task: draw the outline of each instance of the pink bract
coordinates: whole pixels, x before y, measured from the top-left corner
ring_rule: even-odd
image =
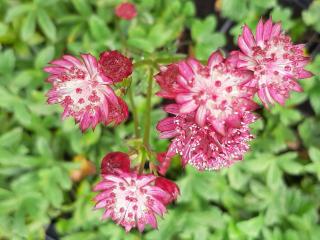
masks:
[[[128,108],[124,101],[117,97],[111,87],[112,80],[100,74],[98,70],[98,64],[96,58],[89,54],[81,54],[82,61],[70,55],[65,55],[60,59],[52,61],[50,66],[45,67],[44,70],[50,74],[47,80],[52,84],[52,88],[48,91],[47,95],[49,104],[53,104],[58,103],[65,108],[62,117],[63,119],[69,116],[73,116],[78,124],[82,132],[91,127],[93,130],[100,121],[106,125],[111,123],[118,124],[125,120],[128,115]]]
[[[196,60],[191,58],[168,66],[162,67],[160,73],[155,77],[161,88],[157,95],[166,98],[174,98],[179,107],[179,114],[194,114],[195,121],[199,126],[203,126],[210,124],[218,131],[222,134],[225,130],[225,123],[235,120],[239,112],[256,108],[256,104],[251,100],[255,90],[244,85],[251,80],[252,76],[251,72],[236,69],[232,62],[227,60],[222,57],[221,53],[217,51],[210,56],[207,67]]]
[[[104,175],[102,181],[95,186],[94,191],[102,191],[95,198],[96,204],[95,209],[101,208],[105,209],[102,219],[110,218],[118,224],[124,227],[127,232],[133,228],[137,227],[140,232],[144,231],[145,225],[150,224],[152,228],[157,228],[157,222],[156,215],[163,216],[166,211],[166,205],[171,197],[171,195],[160,187],[156,186],[155,183],[157,177],[150,174],[138,174],[135,172],[126,173],[118,170],[118,174],[112,175],[113,174]]]
[[[201,127],[194,121],[194,117],[190,114],[178,115],[174,117],[168,117],[160,121],[157,126],[158,131],[160,131],[160,138],[173,138],[167,153],[167,157],[169,158],[176,154],[181,156],[183,165],[189,164],[200,170],[217,170],[229,166],[237,161],[242,160],[243,156],[249,149],[249,142],[253,137],[250,132],[249,124],[255,120],[255,116],[250,112],[246,111],[238,114],[237,118],[238,126],[227,125],[227,126],[223,135],[219,134],[211,124]]]
[[[253,87],[257,88],[259,97],[266,107],[270,104],[277,102],[283,105],[289,96],[291,91],[299,92],[303,90],[296,80],[312,77],[312,73],[304,69],[310,60],[309,58],[304,55],[304,44],[293,45],[291,38],[282,32],[280,23],[273,24],[271,19],[269,19],[264,23],[261,19],[258,23],[255,36],[254,36],[249,28],[245,25],[241,36],[239,36],[238,43],[240,49],[238,65],[239,68],[247,69],[254,72],[254,77],[248,84]]]
[[[115,14],[120,18],[127,20],[131,20],[136,17],[137,13],[137,11],[135,5],[132,3],[126,2],[118,5],[115,10]]]
[[[177,185],[173,182],[168,179],[167,179],[163,177],[157,177],[156,181],[155,182],[155,186],[157,186],[159,187],[168,193],[169,193],[169,198],[165,199],[163,199],[163,201],[166,205],[172,202],[173,201],[175,201],[180,194],[180,191]]]

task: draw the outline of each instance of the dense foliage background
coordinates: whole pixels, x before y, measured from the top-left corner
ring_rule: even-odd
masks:
[[[136,0],[139,16],[131,22],[121,21],[114,16],[114,8],[121,0],[71,0],[0,0],[0,234],[0,239],[61,239],[67,240],[120,239],[184,239],[237,239],[296,240],[307,239],[320,240],[319,212],[320,198],[320,54],[320,1],[285,0],[225,0],[211,1],[199,0],[196,5],[191,0]],[[177,52],[206,60],[212,51],[218,48],[229,50],[235,49],[235,40],[245,22],[253,28],[260,16],[270,16],[276,21],[282,20],[284,29],[289,32],[295,42],[305,42],[313,61],[309,68],[316,75],[311,79],[301,81],[306,92],[293,95],[285,107],[276,106],[270,111],[260,111],[261,118],[253,127],[257,137],[252,144],[252,150],[241,163],[219,172],[198,172],[188,167],[182,171],[177,159],[169,172],[169,177],[177,181],[181,190],[181,196],[176,204],[170,207],[169,212],[160,222],[158,231],[147,231],[141,235],[135,231],[125,235],[124,230],[110,221],[100,222],[101,212],[92,211],[92,185],[97,182],[99,175],[98,169],[102,156],[109,151],[126,151],[125,142],[133,135],[133,124],[129,121],[114,129],[99,125],[95,131],[81,132],[71,119],[60,121],[61,107],[47,105],[44,94],[50,86],[45,83],[46,74],[41,70],[49,61],[67,52],[77,55],[82,52],[89,52],[96,55],[105,49],[116,49],[122,51],[124,42],[135,53],[131,56],[136,60],[143,58],[165,58]],[[138,82],[135,95],[139,116],[142,120],[145,106],[146,70],[142,66],[134,73],[134,81]],[[155,96],[152,101],[154,108],[152,112],[153,125],[166,114],[159,108],[160,98]],[[166,150],[167,141],[159,141],[154,128],[152,134],[152,147],[160,151]],[[121,39],[120,32],[128,32],[126,40]]]

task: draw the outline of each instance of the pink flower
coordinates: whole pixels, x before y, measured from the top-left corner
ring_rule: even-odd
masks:
[[[138,174],[135,172],[123,172],[119,169],[118,174],[111,174],[103,175],[102,181],[95,186],[94,191],[102,191],[95,198],[96,204],[95,208],[97,209],[101,208],[105,209],[102,219],[110,218],[118,224],[124,227],[127,232],[136,227],[142,232],[147,224],[150,224],[152,228],[157,228],[157,224],[156,215],[163,216],[166,211],[166,205],[172,196],[160,187],[155,185],[156,176],[149,174]]]
[[[136,17],[137,13],[137,11],[135,5],[132,3],[126,2],[118,5],[115,10],[115,13],[119,18],[127,20],[131,20]]]
[[[101,74],[112,80],[114,82],[119,82],[131,75],[133,70],[133,65],[131,60],[123,55],[117,51],[106,51],[100,54],[100,58],[98,63],[98,67]]]
[[[251,99],[254,92],[251,88],[244,86],[252,77],[250,71],[237,70],[232,62],[224,59],[220,52],[215,52],[210,56],[207,67],[203,65],[195,59],[190,59],[176,63],[167,67],[163,67],[160,72],[156,77],[161,89],[158,95],[167,98],[174,98],[179,108],[179,114],[194,114],[195,122],[202,127],[210,123],[215,129],[223,134],[226,121],[233,121],[230,119],[235,119],[239,112],[256,108],[256,104]]]
[[[253,137],[250,133],[249,124],[255,120],[255,116],[247,110],[246,112],[239,113],[237,117],[237,125],[231,124],[227,124],[223,135],[216,131],[214,126],[210,124],[202,127],[195,122],[193,114],[179,114],[174,117],[168,117],[160,121],[157,126],[158,131],[160,131],[160,138],[173,138],[167,153],[167,157],[169,158],[176,154],[181,156],[183,165],[189,164],[200,170],[217,170],[221,168],[229,166],[235,162],[242,159],[244,154],[250,149],[248,143]]]
[[[291,42],[291,38],[282,32],[280,23],[273,24],[271,18],[264,23],[261,19],[257,25],[255,37],[251,31],[245,24],[242,35],[238,38],[238,44],[242,52],[239,53],[238,67],[253,71],[255,77],[249,82],[250,86],[257,88],[259,97],[266,107],[270,104],[274,104],[276,102],[284,104],[291,91],[295,91],[299,92],[303,90],[296,81],[303,78],[308,78],[312,76],[312,73],[303,69],[310,60],[308,57],[305,57],[303,52],[304,46],[303,44],[295,45]]]
[[[120,170],[124,172],[129,172],[130,170],[130,161],[129,157],[126,153],[118,152],[110,152],[112,153],[108,153],[103,159],[101,165],[101,174],[116,174],[116,170]]]
[[[69,116],[73,116],[78,124],[79,123],[80,129],[84,131],[92,126],[93,130],[100,121],[107,125],[111,123],[118,124],[126,119],[128,115],[128,109],[126,104],[120,98],[116,96],[110,85],[114,83],[112,80],[100,74],[98,70],[98,64],[96,58],[89,54],[81,54],[82,61],[70,55],[65,55],[60,59],[55,60],[51,62],[52,66],[45,67],[44,70],[50,74],[47,80],[52,84],[52,88],[48,91],[47,95],[49,104],[58,103],[65,108],[62,117],[63,119]]]

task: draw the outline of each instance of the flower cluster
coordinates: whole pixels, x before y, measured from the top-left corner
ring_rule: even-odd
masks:
[[[255,116],[250,112],[258,106],[251,100],[255,90],[245,84],[252,80],[253,75],[249,71],[245,70],[237,69],[232,59],[224,59],[220,52],[214,52],[210,57],[207,65],[203,65],[195,59],[188,59],[162,68],[156,79],[161,88],[157,95],[167,98],[172,98],[176,102],[163,108],[174,117],[167,117],[159,122],[157,128],[160,132],[160,138],[174,138],[167,152],[167,158],[171,157],[177,153],[181,155],[183,165],[188,163],[200,170],[208,170],[219,169],[223,167],[228,166],[235,161],[242,159],[244,153],[249,149],[248,142],[252,137],[250,133],[249,124],[255,120]]]
[[[141,233],[147,224],[157,229],[157,216],[163,216],[166,211],[167,205],[175,201],[180,193],[177,185],[164,177],[170,166],[173,156],[179,155],[183,166],[188,164],[199,170],[216,170],[227,167],[240,160],[249,149],[249,142],[253,137],[249,127],[257,118],[253,112],[260,106],[252,100],[256,94],[266,108],[275,103],[284,104],[292,91],[303,91],[297,80],[310,77],[311,73],[304,69],[310,59],[304,56],[303,45],[294,45],[289,37],[282,32],[280,23],[273,24],[271,18],[264,23],[261,19],[254,35],[246,25],[238,40],[239,50],[231,52],[226,58],[220,51],[213,52],[205,65],[193,57],[161,67],[154,78],[161,88],[157,95],[173,102],[163,107],[169,116],[159,121],[157,127],[161,139],[172,139],[166,152],[158,153],[152,150],[149,144],[149,124],[145,128],[143,142],[131,147],[132,155],[121,152],[111,152],[104,157],[101,164],[101,180],[93,189],[100,193],[94,198],[96,209],[104,209],[103,219],[110,218],[128,231],[136,227]],[[82,131],[95,128],[98,123],[117,125],[126,120],[129,113],[127,105],[114,88],[133,73],[132,60],[116,51],[102,52],[98,60],[90,54],[82,54],[81,59],[68,55],[53,61],[44,70],[50,74],[47,80],[53,85],[47,94],[49,104],[59,103],[64,109],[62,118],[72,116]],[[117,6],[115,12],[118,17],[127,20],[133,19],[137,14],[135,6],[126,2]],[[149,81],[147,103],[151,102],[152,81]],[[151,107],[149,103],[147,113],[149,123]],[[149,161],[149,172],[145,168],[145,161]],[[139,131],[138,121],[135,121],[135,131]],[[131,82],[121,86],[125,88],[132,86]],[[136,133],[134,141],[138,142],[140,136]],[[134,120],[137,112],[132,108]],[[159,165],[153,164],[156,158]],[[134,97],[130,95],[131,102]],[[152,68],[157,64],[152,64]]]
[[[310,60],[303,55],[303,45],[293,45],[290,38],[282,32],[280,23],[273,24],[271,18],[264,23],[261,19],[258,25],[255,38],[248,26],[244,26],[242,35],[238,39],[240,51],[234,51],[225,59],[219,51],[211,54],[205,66],[195,59],[191,58],[163,67],[155,78],[161,89],[157,94],[164,98],[171,99],[175,102],[163,109],[173,115],[160,121],[157,127],[161,138],[172,138],[172,141],[164,158],[163,163],[169,162],[171,157],[178,153],[181,157],[183,165],[189,164],[200,170],[215,170],[230,165],[236,161],[241,160],[249,148],[248,142],[253,138],[249,126],[256,118],[252,112],[258,105],[252,100],[256,93],[265,107],[276,102],[284,104],[289,95],[290,91],[302,91],[296,80],[313,76],[303,68]]]

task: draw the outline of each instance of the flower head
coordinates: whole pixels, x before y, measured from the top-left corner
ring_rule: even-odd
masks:
[[[291,38],[282,32],[280,23],[273,24],[271,18],[264,23],[261,19],[258,23],[255,36],[254,36],[249,28],[245,25],[241,36],[239,36],[238,43],[241,50],[239,56],[238,67],[250,70],[254,72],[254,76],[249,83],[250,85],[258,90],[258,95],[262,102],[267,106],[276,102],[284,104],[286,99],[289,97],[291,91],[302,91],[302,89],[296,80],[311,77],[312,73],[308,72],[304,68],[309,61],[309,58],[304,56],[304,44],[295,45],[291,42]]]
[[[101,163],[101,174],[114,174],[118,171],[116,170],[120,170],[124,172],[129,172],[130,170],[130,161],[129,157],[126,153],[118,152],[110,152],[112,153],[108,153],[103,159]]]
[[[96,204],[95,208],[104,208],[105,210],[102,219],[110,218],[118,224],[124,227],[126,231],[130,231],[131,229],[137,227],[141,233],[147,224],[150,224],[153,228],[157,228],[157,224],[156,215],[162,216],[166,211],[166,205],[172,197],[169,193],[160,187],[155,185],[157,177],[153,175],[139,174],[135,172],[130,172],[130,173],[119,170],[117,174],[111,174],[103,175],[103,180],[94,187],[95,191],[102,191],[95,198]]]
[[[194,114],[195,122],[202,127],[209,123],[213,125],[217,131],[224,132],[225,123],[236,116],[240,112],[244,110],[251,110],[257,106],[251,99],[254,93],[252,88],[244,86],[252,77],[251,71],[244,71],[236,69],[232,63],[224,59],[220,52],[215,52],[210,56],[207,67],[203,65],[195,59],[190,59],[162,68],[160,73],[155,77],[162,90],[157,94],[166,98],[174,98],[179,107],[179,114]]]
[[[136,17],[137,13],[137,11],[135,5],[132,3],[126,2],[118,5],[115,10],[115,14],[120,18],[127,20],[131,20]]]
[[[119,98],[115,94],[113,90],[110,86],[113,83],[112,80],[100,74],[98,70],[98,64],[96,58],[89,54],[81,54],[82,61],[70,55],[65,55],[60,59],[52,61],[50,66],[45,67],[44,70],[50,74],[47,81],[52,84],[52,88],[48,91],[47,95],[49,104],[58,103],[65,108],[61,118],[73,116],[83,132],[84,131],[92,126],[93,130],[100,121],[107,125],[112,122],[118,124],[126,119],[128,115],[128,110],[126,104]]]
[[[100,54],[100,58],[98,63],[98,67],[101,74],[110,79],[114,82],[119,82],[131,75],[133,70],[133,65],[131,59],[128,58],[123,55],[117,51],[106,51]]]
[[[255,116],[247,110],[246,112],[239,113],[237,117],[237,125],[232,126],[228,124],[223,135],[216,131],[214,126],[210,124],[204,126],[200,126],[194,121],[194,117],[190,114],[180,114],[173,117],[168,117],[160,121],[157,126],[158,131],[160,131],[160,138],[173,138],[167,153],[167,157],[171,157],[177,153],[181,156],[183,165],[189,164],[200,170],[216,170],[230,165],[237,161],[242,159],[244,154],[250,149],[248,143],[253,137],[250,133],[249,124],[255,120]]]

